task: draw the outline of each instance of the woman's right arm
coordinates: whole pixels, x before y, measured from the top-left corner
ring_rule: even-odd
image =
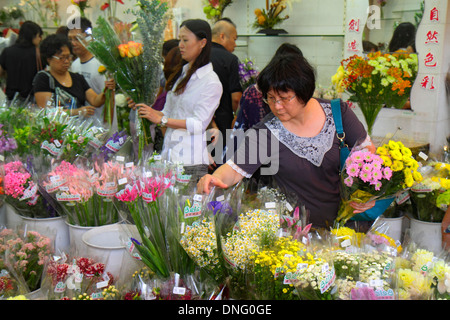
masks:
[[[216,170],[212,175],[208,174],[202,177],[197,184],[197,188],[199,193],[206,193],[208,194],[213,186],[225,189],[237,183],[243,179],[243,176],[236,171],[229,165],[225,163]]]
[[[39,91],[41,92],[35,92],[34,96],[35,98],[36,103],[40,108],[44,108],[47,106],[47,102],[51,99],[53,93],[49,92]]]

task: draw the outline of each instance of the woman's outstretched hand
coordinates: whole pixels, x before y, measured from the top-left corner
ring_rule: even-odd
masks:
[[[200,179],[197,184],[197,189],[198,193],[204,193],[209,194],[211,190],[211,188],[215,186],[215,187],[224,188],[222,189],[228,188],[228,185],[227,185],[219,179],[212,175],[209,174],[205,175],[201,178]]]

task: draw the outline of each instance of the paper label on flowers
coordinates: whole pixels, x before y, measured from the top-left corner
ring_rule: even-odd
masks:
[[[297,272],[287,272],[284,278],[283,283],[284,284],[294,284],[295,282],[295,280],[299,279],[300,272],[296,271]]]
[[[142,192],[142,199],[146,202],[148,203],[154,201],[153,196],[151,193]]]
[[[335,268],[330,268],[329,270],[325,272],[323,279],[320,282],[320,286],[319,284],[320,290],[320,291],[322,294],[332,286],[335,280],[336,276],[334,269]]]
[[[67,181],[64,179],[57,181],[51,181],[53,182],[45,186],[46,191],[50,193],[58,190],[63,186],[65,185]]]
[[[78,194],[69,194],[63,193],[61,194],[57,194],[56,197],[58,201],[69,201],[67,202],[74,201],[81,201],[81,196]]]
[[[184,208],[184,218],[186,218],[197,217],[201,215],[201,205],[197,203],[194,203],[192,207],[186,206]]]
[[[117,188],[111,188],[105,187],[107,188],[99,188],[97,189],[97,193],[99,196],[106,197],[113,197],[116,192],[117,192]]]
[[[66,284],[65,283],[60,281],[60,282],[57,283],[54,290],[55,293],[62,293],[64,292],[66,288]]]
[[[188,183],[190,181],[191,177],[191,175],[186,175],[178,173],[176,176],[176,181],[182,183]]]
[[[108,149],[114,152],[118,152],[120,150],[121,146],[120,144],[110,140],[110,141],[107,142],[105,146]]]
[[[57,147],[54,143],[49,143],[48,141],[44,141],[41,146],[41,149],[47,150],[49,153],[55,156],[59,155],[61,153],[61,149]]]
[[[24,189],[23,196],[19,199],[21,200],[25,200],[31,198],[32,198],[36,195],[37,191],[37,185],[30,185],[25,191]]]
[[[394,291],[391,289],[386,290],[382,289],[375,289],[374,292],[377,298],[377,300],[394,300]]]

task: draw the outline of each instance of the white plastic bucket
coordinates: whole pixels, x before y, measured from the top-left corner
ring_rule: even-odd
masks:
[[[26,226],[27,230],[32,230],[37,232],[44,236],[46,236],[53,240],[54,240],[54,247],[56,253],[62,252],[66,252],[70,246],[69,233],[69,229],[66,223],[64,217],[43,218],[36,218],[22,217],[23,222],[23,226]]]
[[[125,227],[121,224],[112,224],[93,228],[82,235],[82,240],[87,249],[87,256],[97,260],[97,261],[105,263],[105,270],[111,272],[112,276],[117,276],[121,275],[127,277],[136,271],[136,262],[127,251],[126,244],[129,238],[129,231],[130,225]]]
[[[431,251],[437,254],[441,253],[442,249],[442,238],[441,223],[437,222],[427,222],[418,220],[411,217],[410,224],[411,239],[421,248]]]
[[[386,218],[380,215],[379,219],[380,223],[383,223],[386,228],[385,234],[393,239],[393,240],[402,242],[402,229],[404,217],[403,216],[395,218]]]

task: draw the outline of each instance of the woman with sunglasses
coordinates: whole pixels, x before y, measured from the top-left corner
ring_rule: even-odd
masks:
[[[72,47],[68,38],[58,34],[52,34],[43,40],[40,46],[40,49],[43,59],[49,66],[48,71],[42,71],[37,74],[33,81],[33,90],[36,103],[40,108],[45,108],[48,104],[61,106],[71,115],[81,115],[87,117],[94,115],[95,108],[102,106],[105,101],[105,97],[104,93],[96,94],[81,74],[69,72],[69,69],[73,60]],[[113,80],[105,81],[105,88],[115,89],[115,83]],[[56,91],[61,92],[57,100],[55,97]]]
[[[209,193],[212,187],[227,188],[237,183],[245,177],[249,179],[260,166],[262,175],[271,175],[286,194],[295,194],[309,212],[310,221],[315,228],[332,228],[340,204],[339,145],[331,109],[330,101],[313,98],[316,80],[314,70],[305,58],[298,55],[276,55],[260,73],[257,82],[264,101],[269,107],[271,112],[260,122],[247,131],[245,140],[240,144],[233,157],[220,167],[211,175],[206,175],[199,180],[197,192]],[[360,142],[374,153],[375,148],[362,124],[346,103],[341,102],[342,119],[346,137],[346,143],[351,147]],[[374,202],[364,204],[355,204],[355,212],[362,212],[373,207]],[[263,164],[268,167],[262,169]]]

